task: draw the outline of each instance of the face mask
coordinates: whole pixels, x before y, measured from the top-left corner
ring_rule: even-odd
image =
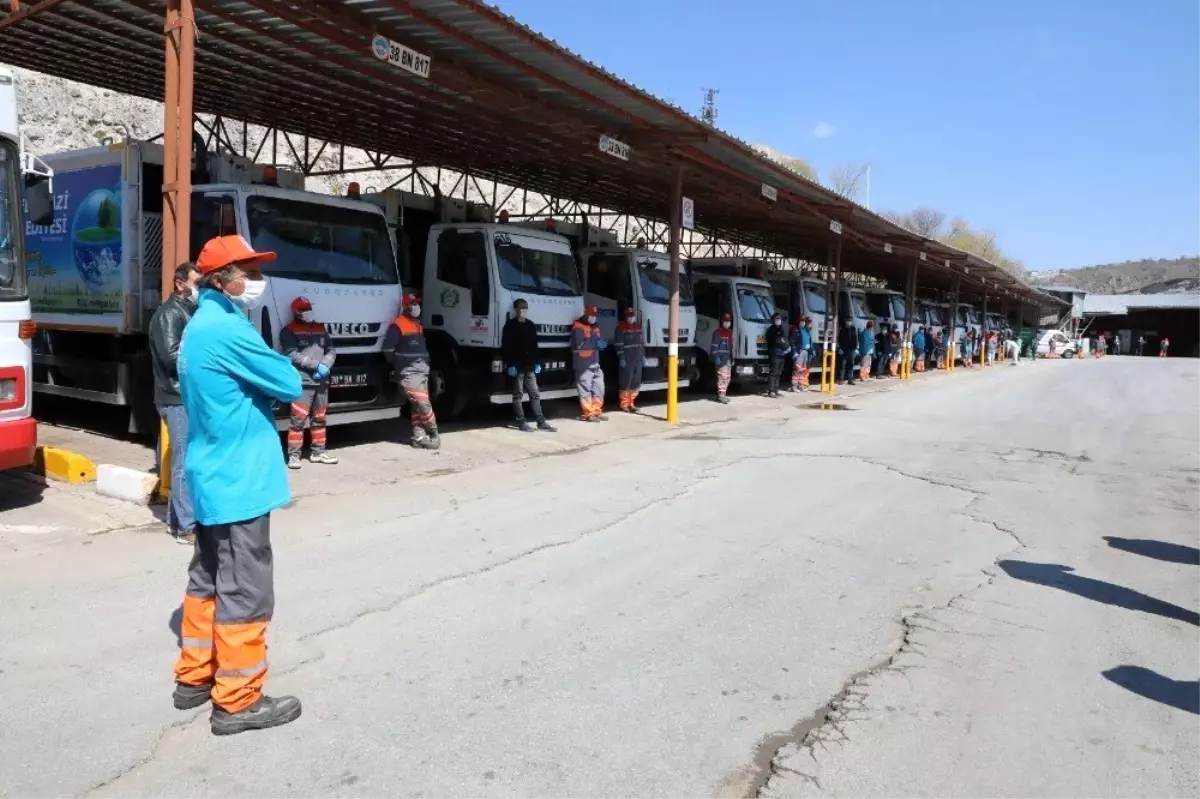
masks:
[[[726,329],[732,328],[731,327],[731,321],[723,321],[722,323],[722,327]]]
[[[636,317],[632,316],[628,316],[627,318],[626,316],[626,322],[631,325],[636,323]]]
[[[773,324],[778,327],[782,325],[782,320],[776,319],[777,320],[773,320]]]
[[[193,285],[189,287],[189,296],[190,300],[194,303],[198,303],[199,293],[198,287]]]
[[[231,296],[230,298],[233,303],[245,311],[254,311],[261,303],[263,294],[265,291],[265,280],[254,280],[246,279],[244,282],[245,288],[243,293],[238,296]]]
[[[597,317],[593,316],[588,316],[587,315],[586,320],[588,324],[595,324],[597,320]]]
[[[525,319],[526,313],[525,309],[517,309],[516,314],[517,318],[521,320]]]
[[[297,315],[297,320],[303,323],[307,324],[312,322],[312,315],[311,311],[300,311]]]
[[[410,306],[410,315],[415,318],[419,318],[421,314],[421,305],[415,304]]]

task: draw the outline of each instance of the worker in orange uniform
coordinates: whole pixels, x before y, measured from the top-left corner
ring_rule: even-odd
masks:
[[[413,293],[408,293],[402,299],[402,311],[389,328],[383,343],[383,354],[391,366],[410,406],[410,418],[412,426],[412,447],[435,450],[441,446],[436,420],[429,396],[428,383],[430,371],[430,357],[420,320],[421,308],[421,298]]]
[[[593,422],[606,420],[603,414],[603,404],[605,391],[604,379],[600,364],[600,353],[607,345],[597,324],[598,310],[595,306],[587,306],[583,315],[573,323],[570,340],[582,418],[585,421]]]
[[[303,393],[300,376],[287,358],[273,351],[246,316],[260,305],[265,287],[260,264],[276,259],[273,252],[255,252],[241,236],[229,235],[208,240],[197,259],[200,282],[198,308],[184,330],[178,362],[181,396],[188,421],[185,477],[194,504],[196,541],[183,604],[173,700],[177,709],[192,709],[212,699],[211,731],[220,736],[286,724],[301,716],[301,703],[294,697],[268,697],[261,692],[268,671],[266,633],[274,608],[273,558],[270,537],[270,512],[289,504],[291,496],[272,412],[273,401],[292,402]]]
[[[642,328],[638,323],[635,308],[627,307],[622,320],[617,326],[614,345],[618,360],[619,405],[621,410],[630,413],[637,413],[636,400],[641,387],[644,361],[644,352]]]
[[[291,361],[301,376],[303,395],[291,404],[290,424],[287,437],[288,455],[287,465],[291,469],[300,469],[305,425],[309,423],[311,434],[310,463],[336,465],[339,460],[326,452],[326,418],[329,402],[330,375],[336,356],[331,337],[322,325],[313,321],[313,306],[306,297],[297,297],[292,303],[293,320],[280,331],[280,349]]]
[[[716,401],[722,404],[729,404],[727,392],[731,383],[733,363],[734,343],[731,314],[727,312],[721,315],[719,326],[714,331],[711,341],[709,357],[715,371],[716,387]]]

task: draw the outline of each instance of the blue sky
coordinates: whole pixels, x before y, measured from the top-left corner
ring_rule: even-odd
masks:
[[[1149,257],[1194,256],[1200,249],[1200,5],[1193,0],[1041,0],[957,0],[740,0],[734,3],[711,0],[493,0],[517,19],[661,98],[697,113],[704,87],[718,87],[718,126],[749,142],[762,142],[810,161],[823,176],[840,163],[872,163],[871,207],[898,210],[928,204],[997,231],[1002,248],[1032,269],[1060,268]]]

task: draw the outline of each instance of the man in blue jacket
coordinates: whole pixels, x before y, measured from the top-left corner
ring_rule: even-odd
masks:
[[[259,305],[264,288],[260,264],[275,259],[275,253],[256,253],[241,236],[217,237],[206,243],[196,263],[201,276],[198,308],[185,330],[178,365],[182,399],[189,423],[185,473],[194,504],[196,542],[183,604],[180,655],[175,667],[174,705],[180,709],[194,708],[212,699],[211,730],[222,735],[282,725],[300,717],[301,705],[295,697],[272,698],[261,693],[267,670],[266,630],[274,609],[270,513],[290,502],[290,492],[272,408],[273,400],[290,403],[302,395],[301,377],[287,358],[272,351],[245,315]]]

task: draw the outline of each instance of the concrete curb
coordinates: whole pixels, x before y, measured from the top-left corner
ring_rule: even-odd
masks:
[[[32,470],[36,473],[51,479],[74,484],[92,482],[97,479],[97,465],[82,454],[73,451],[47,446],[37,446]]]
[[[150,504],[158,484],[158,477],[154,474],[111,464],[101,464],[98,469],[96,480],[96,491],[101,495],[142,505]]]

